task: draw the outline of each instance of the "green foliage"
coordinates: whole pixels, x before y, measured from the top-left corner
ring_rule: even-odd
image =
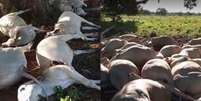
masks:
[[[197,6],[197,0],[184,0],[184,6],[189,9],[192,9]]]
[[[65,94],[61,86],[56,86],[54,89],[55,93],[56,91],[56,96],[59,98],[64,98],[65,96]]]
[[[108,33],[111,33],[108,35],[115,35],[113,34],[119,35],[123,33],[134,32],[137,30],[135,25],[136,25],[134,20],[126,20],[122,19],[122,16],[120,16],[121,18],[120,20],[113,22],[111,17],[107,16],[103,14],[102,15],[101,19],[102,17],[101,25],[103,29],[105,29],[111,26],[115,25],[115,29],[114,29]]]
[[[80,96],[83,94],[75,87],[71,87],[73,88],[69,90],[67,95],[71,97],[74,101],[80,100]]]
[[[120,15],[121,19],[123,19],[119,22],[115,22],[117,23],[117,26],[115,30],[120,28],[123,27],[128,29],[123,32],[133,32],[139,35],[140,36],[146,36],[153,32],[154,32],[159,36],[178,36],[195,37],[200,36],[201,32],[201,16],[150,16],[146,16],[140,15],[134,16]],[[109,24],[115,24],[110,22],[111,20],[112,19],[108,16],[103,16],[102,20],[104,24],[105,23],[108,23],[105,25],[110,26]],[[115,34],[126,34],[122,32],[117,33],[113,31],[110,31],[110,33]],[[131,23],[127,24],[127,22],[131,22]],[[101,25],[104,26],[104,25],[105,24]],[[121,22],[123,23],[120,23]],[[118,24],[119,23],[121,24]],[[132,22],[132,25],[131,24]]]
[[[161,15],[165,15],[169,12],[164,8],[159,8],[156,10],[156,14]]]
[[[63,87],[57,86],[54,88],[54,90],[56,93],[56,97],[59,98],[59,101],[80,101],[80,96],[83,94],[80,92],[79,91],[76,87],[72,87],[71,90],[70,88],[66,94],[63,89],[61,88]]]
[[[60,98],[60,101],[72,101],[72,99],[68,96],[64,97],[66,98]]]
[[[103,0],[104,2],[104,8],[105,10],[110,12],[111,11],[113,13],[123,14],[121,13],[129,14],[129,13],[133,14],[137,13],[137,4],[136,0]]]

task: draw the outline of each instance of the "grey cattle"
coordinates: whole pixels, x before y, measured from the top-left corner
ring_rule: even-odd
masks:
[[[171,101],[171,95],[170,93],[165,86],[155,81],[147,79],[137,79],[139,80],[134,80],[126,84],[112,99],[112,101]]]
[[[135,64],[134,64],[130,61],[128,60],[119,59],[112,61],[110,64],[110,79],[111,83],[116,89],[120,89],[127,83],[132,80],[138,79],[140,78],[139,73],[139,71]]]
[[[152,59],[147,62],[146,63],[143,67],[141,72],[141,76],[144,78],[150,79],[161,82],[165,83],[169,85],[173,85],[173,77],[171,73],[171,69],[169,65],[165,60],[159,59]]]

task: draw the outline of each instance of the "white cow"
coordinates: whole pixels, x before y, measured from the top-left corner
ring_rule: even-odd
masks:
[[[180,46],[176,45],[166,45],[162,47],[159,52],[160,53],[166,58],[166,57],[170,57],[175,54],[178,54],[182,49]]]
[[[146,62],[141,71],[141,75],[143,78],[150,79],[161,82],[171,85],[173,85],[173,78],[171,73],[171,69],[169,65],[165,60],[159,59],[153,59],[149,60],[148,62]]]
[[[122,50],[111,59],[111,61],[117,59],[124,59],[132,61],[138,68],[140,70],[147,61],[156,57],[157,53],[157,52],[150,48],[145,46],[135,45],[133,46],[132,46]]]
[[[55,5],[55,2],[59,3],[58,4],[57,8],[59,8],[62,12],[65,11],[72,11],[79,15],[86,15],[87,14],[82,8],[83,6],[87,7],[87,3],[86,5],[83,0],[58,0],[60,1],[56,0],[49,0],[49,4],[51,5]]]
[[[192,58],[201,58],[201,54],[199,49],[197,48],[185,48],[181,50],[179,54],[185,56]]]
[[[59,86],[63,87],[62,88],[62,89],[66,88],[75,83],[83,84],[84,85],[88,87],[93,88],[100,90],[100,87],[96,84],[99,83],[100,83],[100,81],[94,80],[90,80],[86,78],[73,69],[73,67],[65,65],[58,65],[51,67],[43,73],[41,80],[38,81],[41,83],[29,82],[22,85],[18,88],[18,100],[21,101],[39,101],[39,95],[43,96],[44,97],[49,96],[55,93],[54,91],[54,87]]]
[[[201,94],[201,87],[200,89],[201,81],[201,69],[200,65],[195,62],[191,61],[185,61],[180,63],[179,63],[172,68],[171,73],[172,73],[175,86],[180,90],[194,97],[196,97]]]
[[[139,80],[134,80],[128,83],[113,97],[111,101],[171,101],[171,94],[166,87],[158,82],[152,80],[146,79],[137,79]]]
[[[137,79],[138,79],[142,78],[138,75],[140,75],[140,73],[136,65],[130,61],[128,60],[120,59],[116,59],[118,60],[113,60],[110,64],[110,68],[109,66],[110,70],[109,74],[110,76],[110,81],[113,86],[117,89],[121,89],[124,85],[130,81]]]
[[[30,10],[28,8],[27,10],[15,12],[7,14],[0,18],[0,31],[1,31],[3,35],[7,36],[10,38],[7,40],[8,41],[1,44],[4,46],[15,46],[24,45],[30,42],[35,38],[36,34],[34,30],[36,29],[36,28],[30,25],[27,25],[25,21],[20,17],[19,16],[19,15],[28,11]]]
[[[38,44],[36,52],[37,53],[36,56],[37,61],[40,67],[43,67],[48,68],[51,64],[53,61],[60,62],[65,63],[63,64],[71,65],[73,58],[74,54],[79,54],[92,52],[89,50],[90,51],[80,50],[74,51],[70,48],[68,44],[66,44],[66,41],[70,40],[78,36],[76,35],[78,34],[73,35],[69,34],[64,34],[66,35],[61,35],[51,36],[44,39]]]
[[[27,73],[26,75],[25,70],[27,66],[27,60],[26,60],[24,52],[29,50],[30,48],[30,44],[28,45],[23,47],[11,48],[0,48],[0,89],[2,89],[10,86],[14,84],[18,81],[19,81],[22,76],[27,76]]]
[[[57,34],[55,35],[62,34],[77,34],[80,36],[77,38],[81,38],[87,40],[96,40],[93,38],[88,38],[82,33],[80,29],[81,27],[81,23],[83,22],[98,28],[101,27],[93,23],[88,21],[81,17],[70,11],[65,11],[65,13],[64,11],[60,17],[59,17],[58,21],[55,25],[55,26],[54,30],[48,33],[48,35],[53,35]]]

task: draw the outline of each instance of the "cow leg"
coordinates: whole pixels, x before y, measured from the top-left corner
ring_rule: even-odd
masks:
[[[1,44],[3,46],[12,46],[14,44],[15,40],[11,38],[10,37],[7,41]]]

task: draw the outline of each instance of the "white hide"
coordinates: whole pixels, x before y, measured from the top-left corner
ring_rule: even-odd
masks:
[[[14,27],[12,32],[13,36],[9,38],[6,42],[2,43],[3,46],[18,46],[27,44],[33,41],[36,35],[35,30],[34,32],[34,27],[30,25],[26,26],[16,26],[15,29]]]
[[[24,50],[25,52],[24,48],[20,47],[16,48],[0,48],[0,89],[11,86],[12,85],[18,81],[23,76],[24,70],[27,64],[26,57],[25,59]]]
[[[52,61],[61,62],[67,65],[71,65],[71,62],[72,64],[74,54],[78,55],[80,54],[93,52],[90,50],[79,50],[73,51],[70,47],[66,42],[67,41],[72,39],[78,36],[76,35],[67,34],[65,35],[61,35],[51,36],[44,39],[38,44],[36,52],[36,58],[39,65],[39,66],[43,68],[43,67],[48,68],[51,64]]]
[[[27,10],[15,12],[7,14],[0,18],[0,31],[1,31],[3,35],[10,37],[6,42],[2,43],[3,46],[15,46],[24,45],[30,42],[35,38],[36,34],[34,30],[35,27],[31,26],[32,25],[27,25],[25,21],[24,21],[21,17],[17,16],[28,11],[30,10],[28,8]]]
[[[81,17],[70,11],[67,11],[63,12],[61,16],[60,16],[58,21],[55,25],[54,31],[47,33],[51,35],[52,33],[54,36],[55,32],[59,31],[60,32],[55,34],[77,34],[80,36],[77,38],[80,38],[88,40],[93,40],[95,39],[88,38],[82,33],[80,29],[81,29],[81,25],[82,21],[84,23],[86,23],[92,26],[100,28],[98,27],[101,27],[93,23],[88,21]]]
[[[51,36],[44,39],[38,44],[37,49],[37,56],[36,54],[37,61],[40,67],[46,66],[44,67],[48,67],[51,65],[48,63],[46,63],[40,59],[39,55],[44,57],[52,61],[56,61],[61,62],[68,65],[71,65],[73,58],[74,54],[73,51],[66,42],[67,41],[75,37],[69,34],[66,35],[63,35]]]
[[[21,18],[22,17],[17,16],[27,11],[25,10],[26,11],[21,11],[10,13],[6,15],[4,15],[4,16],[0,18],[0,30],[2,33],[3,34],[10,37],[13,35],[8,35],[12,33],[9,33],[10,29],[17,26],[26,26],[27,25],[25,21]]]
[[[65,65],[58,65],[51,67],[43,73],[42,78],[40,81],[40,84],[37,84],[33,82],[29,82],[22,85],[18,88],[18,101],[39,101],[39,96],[37,95],[40,95],[44,97],[46,96],[50,96],[50,95],[54,94],[54,87],[59,86],[63,87],[62,88],[62,89],[66,88],[75,83],[77,83],[85,85],[87,87],[94,88],[100,90],[100,87],[97,85],[98,81],[92,80],[90,80],[86,78],[76,71],[72,67]]]
[[[49,0],[50,5],[55,5],[55,2],[59,3],[58,4],[57,8],[59,8],[62,12],[65,11],[72,11],[79,15],[86,15],[86,13],[82,8],[83,6],[87,6],[87,4],[85,4],[83,0],[58,0],[60,1],[56,0]]]

